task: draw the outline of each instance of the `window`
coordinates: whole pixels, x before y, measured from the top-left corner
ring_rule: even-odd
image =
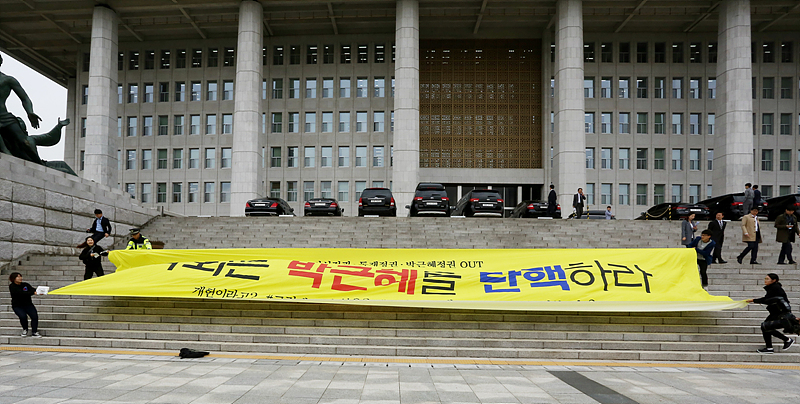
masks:
[[[365,167],[368,165],[366,164],[367,158],[367,147],[365,146],[356,146],[356,152],[355,167]]]
[[[763,113],[762,116],[762,135],[773,135],[773,129],[774,115],[771,113]]]
[[[612,198],[612,184],[610,183],[602,183],[601,186],[601,204],[604,205],[609,205],[613,203]]]
[[[369,62],[368,53],[368,45],[364,44],[358,44],[357,53],[358,51],[358,60],[357,58],[358,63],[367,63]]]
[[[366,181],[356,181],[355,184],[355,200],[359,200],[363,191],[366,187]]]
[[[373,132],[384,132],[385,113],[382,111],[377,111],[373,112]]]
[[[613,44],[611,43],[601,43],[601,62],[604,63],[613,63]]]
[[[307,201],[314,198],[314,182],[312,181],[304,181],[303,184],[303,192],[304,200]]]
[[[136,136],[137,133],[138,119],[137,117],[128,117],[127,120],[127,136],[130,137]]]
[[[779,153],[779,171],[791,171],[791,150],[787,149],[781,149]]]
[[[665,134],[665,113],[654,113],[654,133],[657,134]]]
[[[780,99],[792,99],[792,92],[793,77],[781,77]]]
[[[325,198],[332,198],[332,188],[331,190],[332,182],[330,181],[321,181],[320,184],[320,197]]]
[[[665,97],[665,86],[666,78],[664,77],[657,77],[655,78],[654,79],[654,98],[660,99],[664,99]]]
[[[151,183],[142,183],[141,186],[141,202],[144,203],[149,203],[151,202],[151,198],[152,188]]]
[[[190,148],[189,151],[189,163],[188,168],[191,169],[195,169],[199,168],[200,154],[200,149],[198,148]]]
[[[299,148],[297,147],[287,147],[287,167],[290,168],[297,168],[298,166],[299,160],[298,162],[299,154]]]
[[[775,56],[774,53],[774,42],[764,42],[762,45],[762,52],[763,50],[762,59],[762,63],[774,63]]]
[[[683,134],[682,121],[683,114],[681,113],[673,113],[672,116],[672,134],[677,135],[679,135]]]
[[[343,64],[347,64],[351,63],[352,57],[352,49],[351,45],[347,44],[345,45],[341,45],[340,58],[340,63]]]
[[[128,98],[127,102],[130,103],[138,103],[138,84],[129,84],[128,87]]]
[[[202,66],[202,59],[203,61],[202,53],[202,49],[193,49],[191,53],[191,67],[194,68],[201,68]]]
[[[601,169],[611,169],[613,168],[612,161],[612,149],[610,148],[601,148]]]
[[[210,81],[208,82],[207,83],[207,93],[206,100],[209,101],[216,101],[217,99],[218,86],[216,81]]]
[[[683,82],[683,78],[673,78],[672,81],[672,98],[679,99],[683,98],[682,86]]]
[[[128,70],[138,70],[139,66],[139,52],[137,51],[133,51],[129,52],[129,63]]]
[[[594,195],[595,197],[595,190],[594,183],[587,183],[586,186],[586,191],[585,193],[587,197],[586,201],[587,205],[593,205],[595,200]]]
[[[680,171],[683,170],[682,159],[682,153],[683,149],[672,149],[672,170],[676,171]]]
[[[377,63],[383,63],[385,62],[386,54],[386,49],[384,44],[375,44],[374,49],[374,62]]]
[[[175,66],[176,70],[178,68],[182,69],[186,67],[186,61],[187,57],[186,53],[187,53],[185,49],[178,49],[176,52],[176,57]]]
[[[334,49],[333,45],[323,45],[323,63],[326,64],[330,64],[334,63]]]
[[[647,134],[648,132],[648,114],[646,113],[637,113],[637,134]]]
[[[345,111],[341,111],[339,112],[339,116],[338,131],[341,132],[349,132],[350,130],[350,112]]]
[[[185,101],[185,96],[186,86],[184,82],[176,82],[175,85],[175,96],[174,98],[175,102],[181,102]]]
[[[595,58],[595,44],[593,43],[584,43],[584,62],[587,63],[593,63],[596,61]]]
[[[782,113],[781,115],[780,113],[780,134],[783,135],[791,135],[792,119],[792,115],[790,114],[786,114]]]
[[[318,58],[318,46],[316,45],[307,45],[306,58],[306,64],[317,64]]]
[[[223,95],[222,100],[233,100],[234,94],[234,82],[232,81],[224,81],[223,84]]]
[[[648,96],[647,92],[648,88],[647,77],[638,77],[636,82],[637,84],[637,98],[647,98]]]
[[[316,148],[313,146],[307,146],[305,147],[304,148],[304,167],[307,168],[311,168],[315,167],[315,156]]]
[[[648,162],[648,148],[636,148],[636,168],[639,169],[647,170]]]
[[[332,167],[332,147],[330,146],[321,146],[320,167]]]
[[[689,49],[690,53],[689,58],[690,63],[702,63],[702,43],[696,42],[692,42]]]
[[[316,132],[316,113],[314,112],[306,112],[305,115],[305,119],[304,132],[307,133],[312,133]]]
[[[349,182],[347,181],[339,181],[337,184],[337,193],[338,198],[337,198],[339,202],[348,202],[349,198]]]
[[[233,123],[233,115],[231,114],[223,114],[222,117],[222,134],[231,134],[233,133],[232,129]]]
[[[223,60],[223,66],[226,67],[231,67],[235,65],[235,49],[226,47],[225,49],[224,47]]]
[[[281,167],[281,162],[282,152],[281,147],[271,147],[270,150],[271,155],[270,162],[270,167],[273,168],[277,168]]]
[[[384,167],[384,147],[382,146],[373,146],[373,159],[372,166],[375,167]]]
[[[374,80],[373,93],[373,97],[384,97],[385,95],[385,81],[384,77],[375,77]]]
[[[364,98],[368,97],[368,78],[364,77],[358,77],[357,79],[356,98]]]
[[[216,168],[215,157],[216,153],[216,149],[214,148],[206,148],[205,151],[204,168],[209,169],[211,169]]]
[[[694,204],[698,203],[700,199],[700,185],[689,185],[689,203]]]
[[[135,198],[136,194],[136,190],[135,188],[136,184],[134,183],[126,183],[125,185],[125,189],[128,194],[133,198]]]
[[[790,194],[791,192],[791,186],[786,186],[783,185],[779,186],[779,196],[785,196]]]
[[[595,168],[594,157],[594,153],[595,149],[592,147],[588,147],[585,149],[586,159],[586,168],[589,169],[593,169]]]
[[[707,134],[710,135],[714,135],[715,131],[715,114],[708,114],[707,117],[707,130],[708,128]]]
[[[708,149],[707,152],[707,169],[708,171],[712,171],[713,170],[713,166],[714,150],[712,149]]]
[[[773,187],[772,185],[764,185],[761,187],[762,195],[762,199],[772,198],[772,193]]]
[[[281,111],[276,113],[272,113],[271,116],[271,132],[274,133],[281,133],[282,131],[282,115]]]
[[[622,205],[630,205],[630,184],[619,184],[618,189],[619,187],[619,204]]]
[[[190,135],[199,135],[200,133],[200,125],[201,127],[200,115],[191,115],[190,118]]]
[[[630,43],[626,42],[621,42],[623,43],[619,43],[619,63],[630,63]]]
[[[213,182],[205,182],[204,185],[204,193],[203,202],[206,203],[214,203],[215,187],[215,183]]]
[[[708,63],[717,63],[718,53],[718,47],[716,42],[710,42],[708,45]]]
[[[609,112],[605,112],[601,113],[601,133],[604,134],[611,134],[612,132],[612,114]]]
[[[708,79],[707,98],[710,99],[715,99],[716,97],[716,78],[710,78]]]
[[[367,112],[365,111],[358,111],[360,112],[356,112],[356,132],[367,132]]]
[[[600,98],[612,98],[612,94],[611,77],[602,77],[601,80],[601,91]]]
[[[207,66],[210,67],[218,67],[219,63],[219,50],[216,48],[210,48],[209,50],[207,62]]]
[[[153,103],[154,99],[154,85],[151,83],[145,83],[144,86],[144,97],[143,102],[146,103]]]
[[[325,133],[329,133],[333,131],[333,112],[322,112],[321,132]]]
[[[629,161],[630,159],[630,149],[628,148],[620,148],[619,151],[619,164],[618,169],[622,170],[626,170],[630,169]]]
[[[595,122],[595,113],[593,112],[585,112],[585,133],[590,134],[596,133],[595,132],[594,126]]]
[[[773,171],[773,149],[762,149],[761,158],[761,171]]]
[[[86,105],[88,102],[88,85],[83,85],[82,88],[82,99],[81,103],[82,105]]]
[[[188,185],[189,185],[188,202],[193,203],[194,203],[199,201],[199,183],[197,182],[189,182]]]
[[[273,49],[273,65],[283,65],[284,63],[284,47],[282,46],[274,46]]]
[[[85,138],[86,136],[86,126],[87,118],[81,118],[81,132],[80,137]]]
[[[763,77],[762,80],[763,85],[762,90],[762,95],[764,99],[774,99],[774,84],[775,80],[774,77]]]
[[[781,45],[781,62],[784,63],[792,63],[793,59],[793,57],[792,42],[782,42]]]
[[[282,99],[283,97],[283,79],[273,79],[272,82],[272,98],[275,99]]]
[[[305,98],[316,98],[317,86],[317,80],[314,78],[307,78],[305,84]]]
[[[167,201],[167,184],[165,183],[157,183],[157,188],[156,195],[157,193],[156,203],[166,203]]]
[[[619,133],[622,134],[629,134],[630,132],[630,113],[624,112],[619,114]]]
[[[157,152],[157,169],[167,169],[168,167],[168,150],[166,149],[158,149]]]
[[[228,147],[227,148],[223,147],[221,150],[220,168],[231,168],[232,166],[232,148]]]
[[[288,126],[287,131],[290,133],[299,133],[299,113],[297,112],[289,112],[288,115]]]
[[[220,182],[220,197],[219,202],[222,203],[226,203],[230,202],[231,194],[231,183],[229,182]]]
[[[175,203],[181,203],[182,201],[182,183],[178,182],[174,182],[176,183],[172,183],[172,202]]]
[[[216,115],[208,114],[210,115],[206,115],[206,129],[205,134],[207,135],[211,135],[216,134],[216,125],[217,117]]]
[[[757,90],[757,84],[756,77],[752,77],[751,87],[752,93],[752,99],[756,99],[758,91]]]
[[[350,98],[351,81],[350,78],[340,78],[339,83],[339,97],[342,98]]]
[[[701,78],[690,78],[689,97],[689,98],[694,99],[700,99],[701,97],[701,91],[700,86]]]
[[[278,181],[271,181],[270,184],[270,197],[275,198],[279,198],[281,197],[280,186],[280,182]]]
[[[169,83],[159,83],[159,102],[169,102]]]
[[[647,184],[637,184],[636,187],[636,205],[640,206],[644,206],[648,205],[647,202]]]
[[[672,43],[672,63],[684,63],[684,49],[682,41],[677,43]]]
[[[666,149],[662,148],[655,148],[654,151],[654,166],[653,168],[657,170],[664,170],[665,168],[665,159]]]
[[[333,78],[323,78],[322,85],[322,98],[333,98],[334,86],[334,82]]]
[[[171,54],[170,50],[161,50],[160,57],[160,65],[159,65],[161,69],[170,69]]]
[[[637,63],[648,63],[648,43],[646,42],[638,42],[637,45]]]
[[[619,80],[619,98],[630,98],[630,94],[629,90],[630,86],[630,78],[628,77],[620,77]]]
[[[666,63],[666,43],[660,42],[654,43],[654,63]]]
[[[338,167],[349,167],[349,162],[350,150],[349,146],[339,146],[338,151]]]
[[[682,200],[682,192],[683,186],[679,184],[673,184],[672,187],[671,198],[671,202],[676,203],[680,203]]]
[[[700,114],[696,113],[691,113],[690,115],[689,128],[689,134],[692,135],[699,135],[700,133],[701,122],[700,121]]]
[[[136,168],[136,150],[126,150],[126,167],[125,165],[126,170],[135,170]]]
[[[201,83],[199,82],[191,82],[190,85],[190,101],[200,101],[201,99]]]
[[[699,171],[701,166],[700,163],[700,156],[701,150],[699,149],[690,149],[689,160],[689,170],[692,171]]]
[[[172,168],[175,169],[182,169],[183,167],[183,149],[173,149],[173,164]]]

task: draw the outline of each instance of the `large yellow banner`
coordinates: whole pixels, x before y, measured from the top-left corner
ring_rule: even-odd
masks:
[[[116,273],[63,287],[50,294],[195,298],[264,301],[281,301],[473,309],[573,311],[681,311],[730,309],[747,305],[724,296],[711,296],[701,288],[694,249],[535,249],[531,250],[379,249],[248,249],[112,251],[108,257],[117,267]]]

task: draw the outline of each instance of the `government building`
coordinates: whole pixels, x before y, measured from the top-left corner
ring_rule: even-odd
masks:
[[[499,189],[509,210],[523,200],[544,198],[553,183],[566,218],[577,188],[586,190],[590,210],[611,206],[618,218],[633,218],[654,204],[672,201],[697,202],[712,196],[741,191],[746,181],[759,185],[765,198],[798,192],[800,167],[800,2],[792,0],[469,0],[343,0],[337,1],[193,0],[91,1],[75,0],[0,0],[0,49],[68,88],[65,160],[80,176],[127,191],[142,204],[189,216],[243,216],[246,200],[268,196],[284,198],[300,216],[305,201],[313,197],[338,198],[348,216],[356,214],[360,192],[367,187],[391,187],[401,216],[406,216],[418,181],[445,183],[452,205],[475,186]]]

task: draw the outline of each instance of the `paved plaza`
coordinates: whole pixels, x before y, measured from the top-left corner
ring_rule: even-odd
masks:
[[[276,403],[299,404],[326,403],[337,404],[476,403],[741,403],[796,403],[800,397],[800,368],[795,365],[696,364],[611,362],[579,363],[557,362],[529,365],[500,361],[496,364],[484,364],[480,361],[458,360],[409,359],[407,364],[390,357],[383,363],[380,358],[270,358],[241,355],[214,355],[199,359],[180,359],[163,352],[131,351],[125,354],[95,351],[73,352],[16,350],[6,346],[0,352],[0,403]]]

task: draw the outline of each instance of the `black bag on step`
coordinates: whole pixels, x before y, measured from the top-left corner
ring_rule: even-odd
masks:
[[[194,349],[185,348],[181,348],[179,354],[180,358],[200,358],[210,354],[209,353],[209,352],[193,350]]]

